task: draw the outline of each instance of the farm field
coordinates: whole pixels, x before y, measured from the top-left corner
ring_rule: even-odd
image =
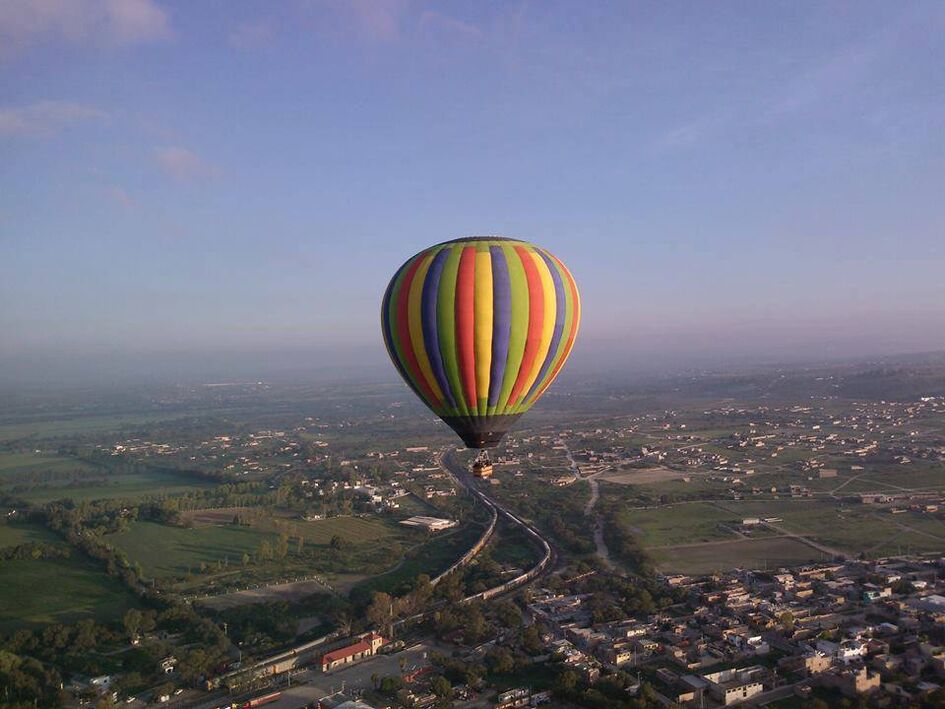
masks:
[[[393,520],[379,517],[336,517],[320,520],[308,521],[299,519],[288,513],[273,515],[260,510],[233,508],[211,510],[201,510],[185,513],[184,517],[197,526],[216,526],[229,525],[234,517],[238,516],[255,530],[276,534],[284,532],[294,537],[302,536],[306,543],[323,545],[329,543],[334,536],[338,536],[353,544],[376,541],[393,536],[407,536],[410,531]]]
[[[692,475],[690,473],[662,468],[637,469],[631,468],[623,468],[618,471],[606,473],[599,479],[616,484],[627,485],[644,485],[677,480]]]
[[[76,557],[69,559],[31,560],[17,560],[0,562],[0,631],[8,632],[19,627],[29,627],[56,622],[67,623],[87,618],[103,621],[119,619],[135,602],[134,597],[118,580],[111,578],[89,561]]]
[[[166,415],[143,415],[107,416],[93,415],[0,424],[0,442],[31,438],[43,439],[82,434],[118,431],[128,426],[155,422],[167,419]]]
[[[16,546],[29,543],[65,544],[53,532],[38,524],[5,523],[0,525],[0,548]]]
[[[189,528],[169,526],[153,522],[142,521],[133,523],[129,529],[106,537],[109,542],[122,551],[132,560],[141,564],[144,575],[159,578],[181,576],[203,563],[209,564],[224,560],[238,569],[243,553],[253,554],[264,539],[272,539],[273,535],[240,526],[229,526]]]
[[[650,550],[661,571],[671,573],[702,574],[742,567],[753,569],[769,569],[822,560],[824,554],[796,539],[784,537],[771,538],[739,540],[659,548]]]
[[[0,490],[31,503],[42,504],[56,499],[68,498],[79,501],[112,498],[140,499],[157,496],[178,494],[192,489],[211,487],[213,483],[190,476],[169,471],[157,470],[150,470],[146,472],[126,475],[105,475],[89,479],[85,485],[82,480],[66,485],[31,485],[3,486],[0,481]]]
[[[22,480],[28,476],[45,473],[64,474],[75,472],[87,472],[99,470],[94,466],[75,458],[53,454],[41,454],[17,452],[13,453],[0,453],[0,485],[16,480]]]
[[[732,539],[734,534],[718,526],[722,524],[731,524],[738,516],[708,503],[699,502],[665,507],[642,509],[629,509],[618,512],[624,522],[633,527],[646,547],[660,547]]]
[[[382,591],[394,593],[403,586],[408,585],[420,574],[427,574],[432,578],[446,569],[469,549],[483,533],[483,527],[478,524],[470,524],[438,534],[425,543],[409,551],[402,561],[386,572],[365,581],[355,587],[354,592],[363,593]]]
[[[940,549],[945,537],[945,525],[932,517],[912,514],[894,515],[884,510],[865,505],[851,504],[840,506],[830,500],[794,500],[726,502],[719,504],[745,517],[779,517],[783,520],[775,524],[784,529],[809,538],[836,550],[855,556],[862,553],[871,558],[910,551],[915,553]]]

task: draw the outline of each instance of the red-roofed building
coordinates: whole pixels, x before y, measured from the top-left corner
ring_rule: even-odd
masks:
[[[327,672],[339,667],[350,664],[366,657],[373,656],[385,642],[384,638],[374,632],[362,638],[359,642],[326,653],[321,659],[321,667],[323,671]]]

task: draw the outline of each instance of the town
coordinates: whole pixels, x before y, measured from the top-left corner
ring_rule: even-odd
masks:
[[[166,411],[148,421],[65,434],[42,428],[5,439],[0,571],[17,606],[0,619],[11,676],[45,703],[216,708],[220,706],[456,707],[729,705],[830,706],[849,700],[879,706],[934,704],[945,681],[945,477],[945,396],[929,394],[884,398],[823,396],[838,379],[813,373],[805,397],[782,395],[760,403],[713,396],[684,400],[672,393],[627,408],[612,394],[576,406],[553,404],[545,418],[510,434],[487,467],[472,467],[472,455],[395,397],[381,395],[358,410],[326,394],[317,409],[272,413],[272,403],[296,396],[292,390],[254,383],[157,394]],[[42,579],[57,577],[83,585],[92,602],[61,599]],[[227,420],[189,414],[209,397],[220,407],[243,407]],[[22,578],[35,584],[27,603]]]

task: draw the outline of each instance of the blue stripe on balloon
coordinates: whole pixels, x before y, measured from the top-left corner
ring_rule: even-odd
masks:
[[[440,351],[437,327],[437,297],[441,275],[450,250],[444,247],[436,255],[430,265],[422,288],[421,301],[421,323],[425,349],[428,355],[433,373],[441,389],[452,407],[456,407],[456,401],[449,386]]]
[[[551,342],[545,359],[539,373],[523,401],[527,401],[535,392],[540,385],[552,363],[562,337],[566,312],[566,304],[565,287],[558,269],[555,263],[540,249],[534,249],[545,262],[551,274],[554,284],[556,305],[555,314],[555,322]]]
[[[489,246],[492,265],[493,289],[493,325],[492,352],[488,406],[497,406],[500,397],[507,359],[511,328],[511,287],[507,260],[502,246]]]

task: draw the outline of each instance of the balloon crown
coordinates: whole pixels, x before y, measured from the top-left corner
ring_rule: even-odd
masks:
[[[442,243],[446,244],[453,243],[458,243],[476,241],[503,241],[525,243],[523,240],[515,238],[491,235],[483,235],[481,236],[469,236],[453,239]]]

